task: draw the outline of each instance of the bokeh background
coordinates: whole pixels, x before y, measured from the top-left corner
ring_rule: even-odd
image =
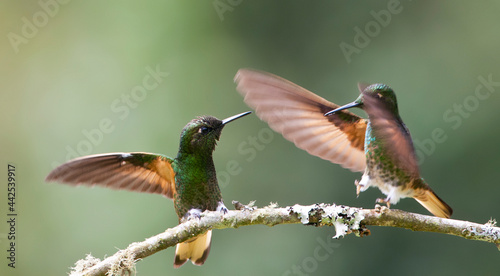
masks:
[[[393,87],[398,96],[400,112],[418,144],[422,174],[440,196],[454,208],[454,218],[482,223],[500,216],[499,126],[500,104],[499,4],[495,1],[372,1],[313,3],[302,1],[133,1],[3,1],[0,5],[0,92],[0,157],[3,168],[0,172],[0,275],[65,275],[74,262],[89,253],[102,259],[135,241],[141,241],[177,224],[172,202],[159,196],[98,188],[74,187],[44,182],[45,177],[55,165],[77,155],[123,151],[159,152],[175,157],[181,128],[195,116],[209,114],[223,118],[249,109],[236,91],[233,76],[240,67],[250,67],[278,74],[338,104],[346,104],[358,96],[356,82],[383,82]],[[394,228],[371,227],[372,235],[365,238],[348,237],[332,241],[329,254],[321,247],[334,233],[334,229],[289,225],[272,227],[256,226],[214,231],[211,255],[205,265],[198,267],[188,264],[177,270],[172,268],[174,249],[170,248],[137,263],[138,275],[357,275],[497,275],[500,254],[493,245],[435,233],[420,233]],[[353,182],[361,176],[308,154],[276,134],[271,135],[267,125],[252,114],[226,127],[214,156],[226,205],[232,210],[231,199],[246,203],[254,199],[259,207],[276,201],[280,206],[325,202],[372,208],[380,192],[372,188],[356,198]],[[6,265],[7,236],[6,185],[8,163],[15,164],[17,173],[17,261],[15,270]],[[415,200],[405,199],[393,208],[428,214]],[[155,87],[140,93],[144,77],[150,75],[150,70],[158,70]],[[235,160],[241,170],[233,175],[228,174],[226,165]],[[445,136],[431,142],[435,129],[440,129]],[[490,79],[488,88],[481,79]],[[92,140],[84,133],[95,133]]]

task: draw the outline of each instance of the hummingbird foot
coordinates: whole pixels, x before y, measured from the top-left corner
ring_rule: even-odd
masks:
[[[386,210],[390,209],[385,206],[382,206],[378,204],[376,204],[374,208],[376,213],[383,214]]]
[[[193,219],[200,219],[201,217],[202,211],[199,209],[191,209],[184,215],[183,219],[186,221]]]
[[[361,186],[358,180],[355,180],[355,183],[354,183],[356,187],[356,192],[357,198],[358,198],[361,191],[362,185]]]
[[[216,211],[217,211],[221,212],[223,215],[228,213],[228,209],[227,208],[222,201],[220,203],[219,201]]]
[[[359,194],[364,191],[368,189],[370,186],[371,181],[370,178],[366,172],[361,178],[361,180],[355,180],[354,185],[355,183],[356,189],[356,194],[358,198],[359,196]]]
[[[384,198],[378,198],[377,200],[376,198],[376,203],[383,203],[383,204],[385,203],[388,209],[389,207],[390,209],[390,199],[388,198],[382,199]]]

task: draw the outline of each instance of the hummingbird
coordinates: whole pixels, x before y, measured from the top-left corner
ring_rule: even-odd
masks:
[[[220,137],[222,130],[226,124],[251,113],[248,111],[222,120],[209,116],[202,116],[192,120],[183,128],[180,138],[180,144],[177,156],[173,158],[160,154],[141,152],[123,153],[125,152],[90,155],[71,160],[56,168],[46,177],[46,181],[55,181],[73,185],[100,186],[131,191],[160,194],[168,198],[173,199],[175,210],[180,222],[184,219],[199,218],[204,210],[218,211],[224,214],[228,211],[223,202],[216,175],[212,154]],[[182,243],[177,244],[175,252],[174,267],[177,268],[181,266],[188,260],[197,265],[202,265],[206,260],[210,251],[212,234],[210,229],[205,234],[194,237]]]
[[[298,85],[275,75],[250,69],[240,69],[235,76],[238,91],[249,106],[255,109],[259,118],[267,122],[271,128],[302,149],[311,154],[338,164],[355,172],[363,172],[361,179],[355,181],[357,196],[371,186],[378,187],[386,197],[377,199],[378,203],[395,204],[402,198],[412,197],[435,216],[449,218],[452,213],[452,208],[439,198],[420,175],[414,148],[410,133],[400,117],[395,92],[386,84],[358,85],[360,95],[353,103],[342,106],[332,103]],[[368,119],[362,118],[346,110],[355,107],[363,109],[368,114]]]

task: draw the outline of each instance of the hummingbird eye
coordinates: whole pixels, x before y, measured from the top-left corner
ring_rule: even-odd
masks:
[[[212,129],[212,128],[205,126],[201,126],[198,131],[198,133],[205,134],[211,131]]]

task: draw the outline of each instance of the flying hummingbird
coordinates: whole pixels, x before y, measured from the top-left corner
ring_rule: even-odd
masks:
[[[212,154],[220,137],[222,130],[227,123],[251,113],[250,111],[221,120],[211,116],[203,116],[192,120],[182,129],[179,150],[176,158],[171,158],[166,155],[141,152],[123,153],[111,153],[86,156],[74,159],[63,164],[56,168],[46,177],[46,181],[56,181],[74,185],[103,186],[115,189],[124,189],[133,191],[160,194],[173,200],[175,209],[180,223],[183,218],[199,217],[204,210],[228,212],[223,202],[216,175]],[[211,229],[207,233],[190,239],[183,243],[177,244],[175,253],[174,268],[182,266],[189,258],[194,265],[202,265],[206,260],[210,251],[211,239]]]
[[[377,199],[377,202],[384,202],[389,206],[398,202],[400,198],[413,197],[430,212],[436,216],[448,218],[452,215],[452,209],[436,195],[420,175],[412,140],[409,132],[399,115],[395,93],[389,86],[383,84],[359,85],[360,95],[354,102],[341,107],[289,81],[274,75],[249,69],[240,69],[235,77],[238,90],[248,105],[256,110],[256,114],[272,128],[299,147],[311,154],[338,164],[353,171],[365,172],[360,181],[355,181],[357,194],[371,186],[377,186],[387,197],[383,199]],[[353,107],[362,108],[368,115],[368,119],[364,119],[346,110]]]

